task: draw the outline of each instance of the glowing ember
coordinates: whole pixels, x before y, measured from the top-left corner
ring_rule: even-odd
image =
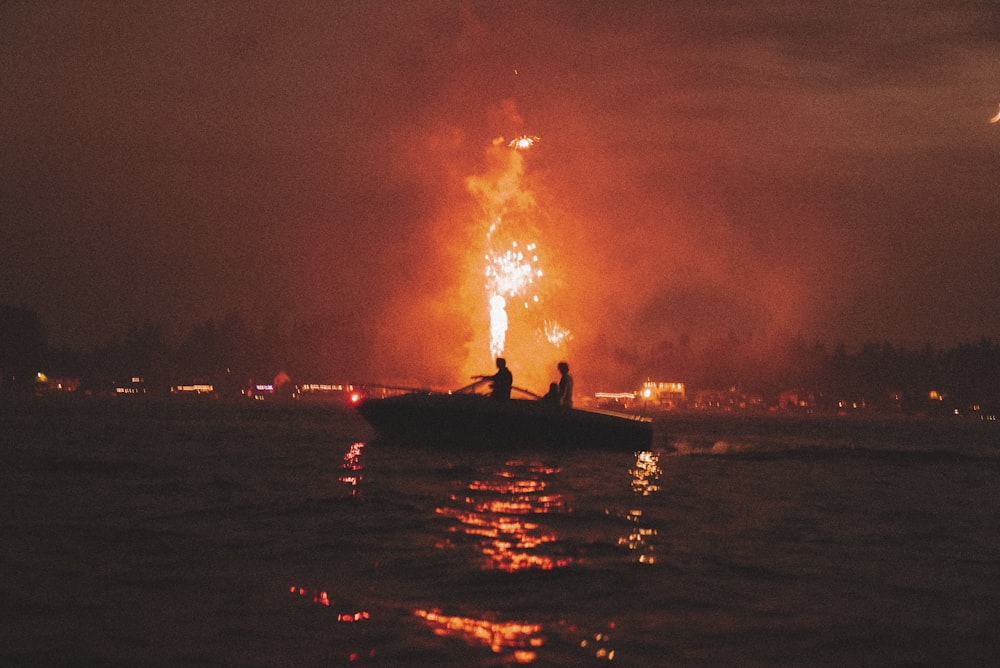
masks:
[[[560,347],[572,338],[570,332],[557,323],[546,320],[543,325],[544,334],[547,341],[557,347]]]

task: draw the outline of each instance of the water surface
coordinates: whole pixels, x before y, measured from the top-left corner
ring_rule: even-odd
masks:
[[[5,665],[290,665],[577,666],[581,665],[696,666],[995,665],[1000,654],[1000,437],[995,423],[915,420],[802,420],[716,416],[673,417],[660,422],[654,448],[644,453],[427,447],[380,441],[356,415],[333,407],[119,402],[25,403],[0,407],[0,601],[5,612],[0,653]]]

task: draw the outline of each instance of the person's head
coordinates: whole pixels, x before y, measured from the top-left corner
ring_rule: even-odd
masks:
[[[561,374],[565,374],[569,372],[569,364],[564,361],[558,363],[557,368]]]
[[[496,359],[496,364],[497,368],[502,369],[506,367],[506,362],[505,358],[499,357],[497,358]]]
[[[549,392],[552,393],[558,393],[558,384],[555,382],[551,382],[549,388]]]

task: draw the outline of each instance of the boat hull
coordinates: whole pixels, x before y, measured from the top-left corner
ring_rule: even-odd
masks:
[[[357,410],[376,430],[380,436],[412,442],[452,443],[471,447],[481,444],[489,446],[504,445],[520,446],[547,444],[568,448],[603,448],[635,451],[649,449],[652,443],[652,425],[649,420],[611,412],[561,408],[536,401],[514,399],[501,401],[477,394],[415,394],[364,400]]]

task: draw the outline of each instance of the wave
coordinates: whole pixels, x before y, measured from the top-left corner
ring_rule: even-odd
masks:
[[[1000,429],[995,423],[961,422],[941,420],[838,420],[832,419],[794,420],[771,418],[749,419],[688,419],[659,424],[658,447],[666,455],[754,458],[869,458],[905,461],[983,460],[1000,462]]]
[[[721,440],[710,443],[699,443],[682,439],[673,442],[670,447],[663,449],[664,455],[670,457],[705,457],[750,460],[783,460],[862,459],[887,462],[934,463],[953,461],[980,461],[1000,465],[1000,451],[977,451],[954,449],[884,449],[863,446],[757,443]]]

